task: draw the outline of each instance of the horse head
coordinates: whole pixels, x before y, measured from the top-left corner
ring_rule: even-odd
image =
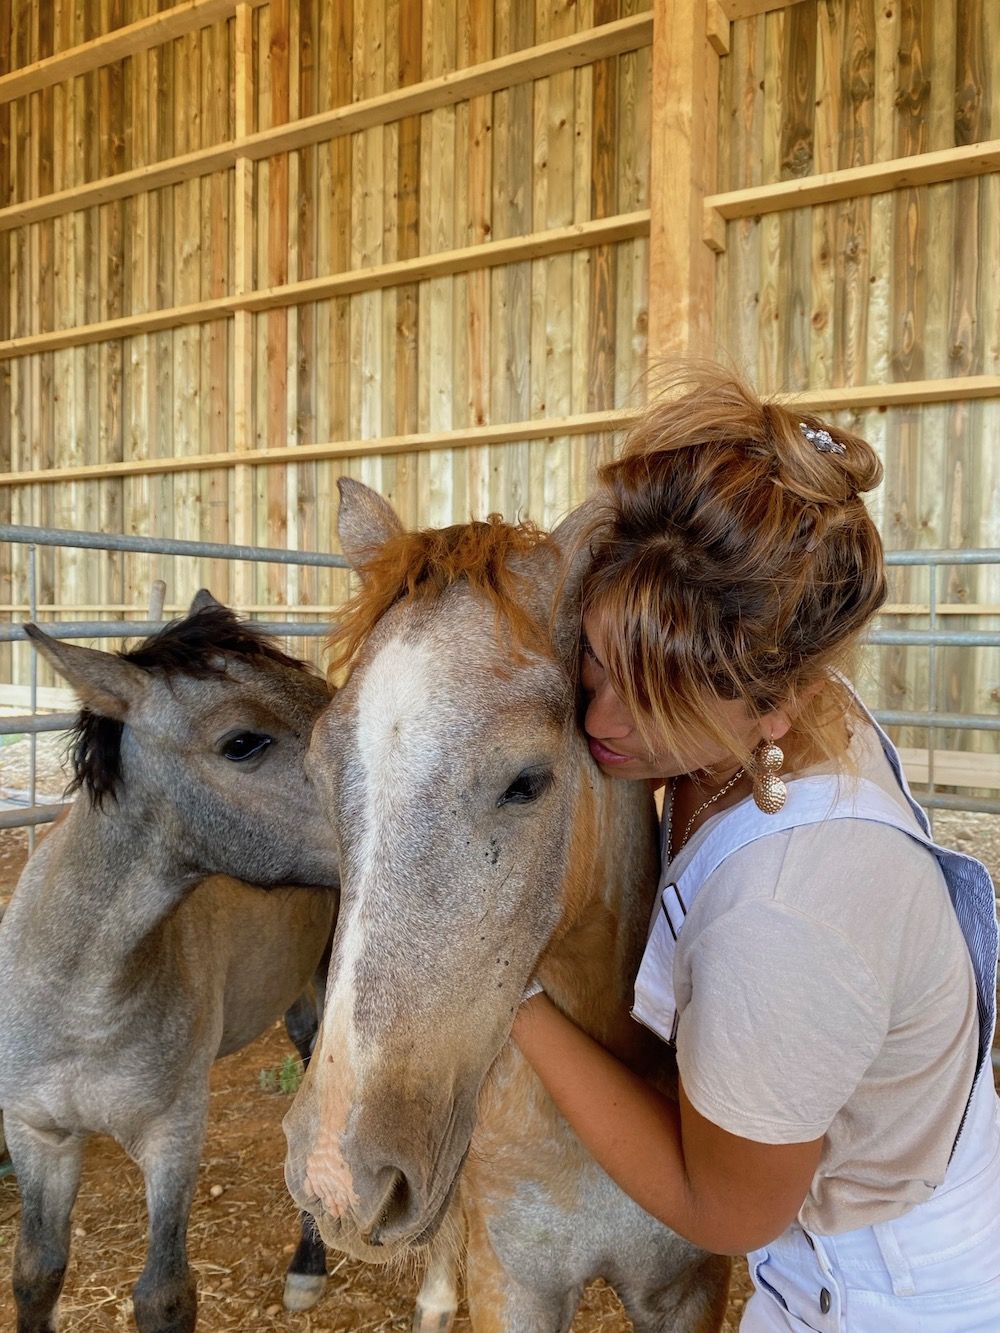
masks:
[[[607,783],[593,763],[578,725],[577,678],[580,590],[594,514],[577,512],[550,536],[494,518],[434,532],[405,533],[386,501],[358,483],[341,481],[340,537],[362,585],[334,635],[334,648],[352,660],[350,676],[315,726],[307,764],[340,834],[342,901],[320,1048],[284,1125],[290,1143],[285,1176],[295,1200],[315,1215],[325,1240],[375,1262],[431,1238],[445,1214],[470,1144],[481,1094],[505,1045],[523,989],[536,970],[570,1009],[580,994],[579,960],[569,942],[584,926],[597,884],[608,883],[608,788],[635,785]],[[614,931],[606,932],[588,963],[599,990],[616,967]]]
[[[256,884],[296,883],[336,886],[338,879],[335,838],[303,768],[311,728],[330,698],[325,682],[306,665],[288,656],[202,589],[187,614],[126,653],[109,653],[59,641],[31,623],[24,628],[37,649],[76,692],[82,704],[72,743],[73,778],[69,787],[98,810],[129,809],[128,827],[159,843],[190,880],[221,872]]]

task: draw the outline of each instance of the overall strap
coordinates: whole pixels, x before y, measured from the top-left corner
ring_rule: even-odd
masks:
[[[687,912],[700,887],[732,853],[764,837],[793,828],[836,819],[864,819],[892,826],[930,847],[934,846],[924,829],[915,827],[895,800],[869,779],[846,780],[836,775],[816,775],[796,779],[788,784],[788,794],[784,808],[775,814],[762,813],[750,798],[731,808],[696,850],[677,881]]]

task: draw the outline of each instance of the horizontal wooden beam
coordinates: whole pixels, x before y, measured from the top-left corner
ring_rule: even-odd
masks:
[[[705,240],[718,234],[718,219],[730,220],[821,204],[825,204],[907,188],[935,184],[993,173],[1000,169],[1000,138],[971,145],[921,154],[734,191],[705,196]]]
[[[491,267],[517,263],[648,236],[650,228],[650,210],[639,210],[628,214],[621,214],[517,237],[474,245],[283,285],[248,293],[239,303],[239,307],[255,312],[370,291]]]
[[[728,55],[730,48],[730,34],[731,20],[721,0],[707,0],[706,21],[706,34],[710,45],[720,57]]]
[[[238,0],[185,0],[175,6],[19,69],[0,77],[0,104],[5,103],[171,40],[183,34],[231,17],[235,12]],[[267,0],[247,0],[256,8]]]
[[[524,262],[649,235],[650,211],[642,210],[506,239],[282,285],[238,296],[214,298],[208,301],[12,339],[0,343],[0,360],[130,337],[230,316],[240,309],[255,312],[287,307],[480,269]]]
[[[1000,375],[980,375],[916,381],[900,381],[887,384],[810,389],[781,396],[781,400],[790,406],[813,410],[840,411],[983,399],[1000,397]]]
[[[37,334],[29,335],[0,342],[0,362],[17,357],[110,341],[228,317],[232,314],[233,298],[224,297],[184,306],[175,307]]]
[[[238,155],[232,140],[223,144],[193,151],[179,156],[52,193],[21,204],[10,205],[0,210],[0,233],[71,212],[108,203],[140,193],[173,185],[218,171],[232,169]]]
[[[986,752],[934,750],[934,781],[936,786],[953,786],[976,789],[983,788],[991,789],[1000,787],[1000,755]],[[929,765],[928,750],[901,748],[900,753],[906,775],[911,783],[924,784],[929,781]]]
[[[261,159],[317,144],[574,68],[648,45],[652,37],[652,16],[648,13],[640,13],[393,91],[183,155],[0,209],[0,231],[171,185],[233,166],[238,158]]]
[[[404,435],[211,454],[136,459],[119,462],[1,474],[0,486],[92,480],[129,475],[172,473],[250,465],[288,464],[330,459],[417,452],[548,439],[583,434],[602,434],[629,429],[638,415],[637,410],[609,410],[564,417],[484,425],[443,432],[416,433]]]
[[[795,4],[803,2],[800,0],[721,0],[722,5],[731,21],[735,21],[790,7]]]

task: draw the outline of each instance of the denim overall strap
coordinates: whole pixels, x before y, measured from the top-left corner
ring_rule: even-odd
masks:
[[[884,754],[909,805],[924,834],[921,839],[935,855],[948,886],[950,897],[971,957],[976,980],[980,1039],[977,1073],[988,1059],[996,1029],[997,960],[1000,943],[996,905],[996,891],[986,867],[976,859],[949,848],[941,847],[932,841],[926,814],[914,798],[902,769],[902,761],[893,743],[859,698],[855,695],[855,703],[879,737]]]

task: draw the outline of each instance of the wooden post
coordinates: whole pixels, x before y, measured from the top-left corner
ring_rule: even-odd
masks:
[[[714,31],[716,46],[710,45],[705,0],[654,0],[652,85],[649,357],[651,365],[671,355],[710,355],[714,347],[714,255],[703,240],[703,200],[714,188],[716,102],[718,93],[718,15]]]

